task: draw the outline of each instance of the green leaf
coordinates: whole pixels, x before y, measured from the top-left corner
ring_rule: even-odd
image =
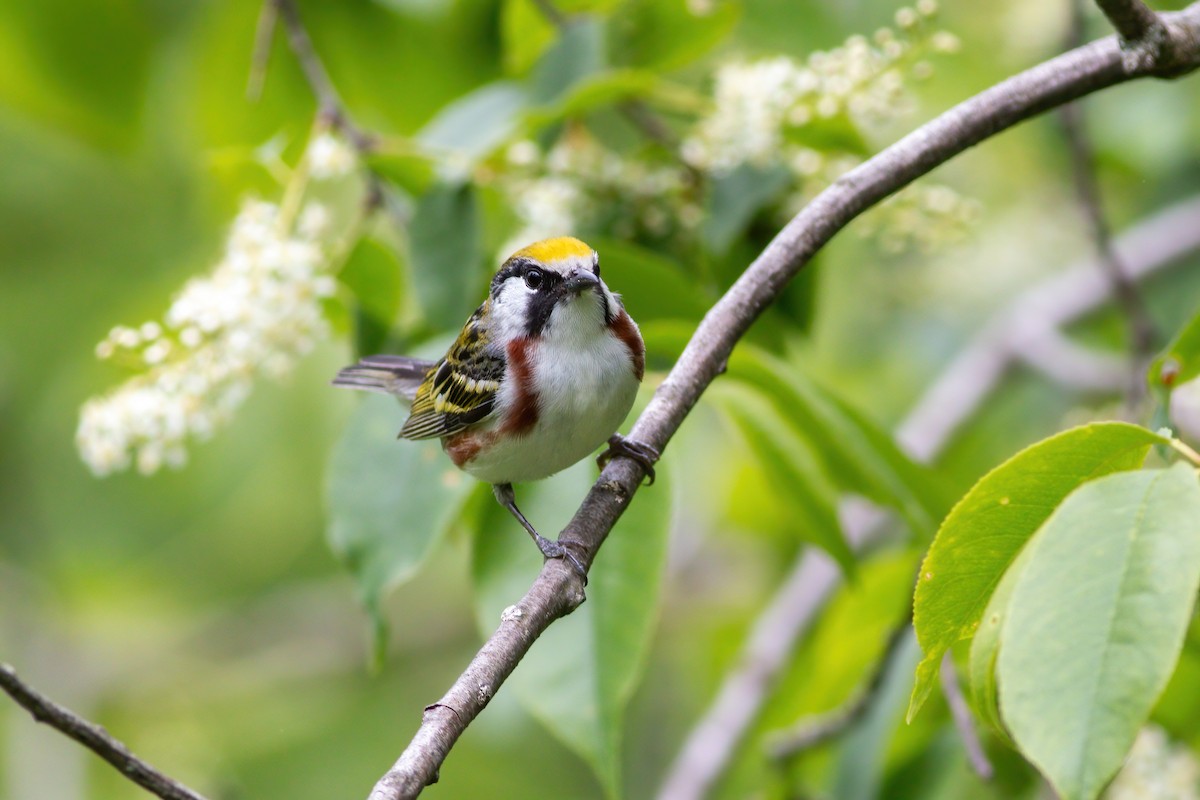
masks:
[[[505,0],[501,6],[500,33],[502,49],[502,61],[505,72],[511,75],[521,75],[529,70],[555,39],[556,27],[538,8],[535,0]]]
[[[670,488],[661,465],[656,484],[640,491],[609,536],[590,572],[587,603],[546,631],[509,679],[523,705],[593,768],[610,798],[618,795],[620,783],[620,744],[624,709],[642,673],[659,607],[670,516]],[[493,503],[475,536],[473,566],[477,593],[475,603],[481,631],[489,634],[498,623],[503,609],[519,600],[537,575],[542,556],[508,513]],[[593,482],[595,469],[588,459],[550,479],[516,487],[516,502],[533,524],[550,538],[568,522]]]
[[[755,455],[761,462],[779,497],[794,517],[796,531],[803,539],[813,542],[827,551],[849,576],[854,573],[856,563],[854,554],[845,539],[836,514],[837,489],[808,444],[795,433],[770,401],[759,392],[744,385],[732,384],[713,386],[714,397],[719,406],[738,426]]]
[[[907,675],[919,658],[920,652],[915,639],[910,631],[903,634],[904,638],[890,662],[877,694],[861,720],[848,732],[840,748],[829,796],[844,800],[874,800],[880,796],[889,745],[896,736],[904,710],[907,691]]]
[[[370,237],[362,237],[356,244],[338,274],[338,280],[352,292],[361,315],[367,320],[360,319],[360,335],[362,328],[377,333],[365,341],[362,336],[358,336],[358,348],[360,352],[375,351],[396,319],[401,297],[401,269],[395,253],[391,248]]]
[[[665,71],[687,66],[714,48],[732,31],[740,15],[739,4],[719,1],[705,13],[696,13],[686,0],[629,0],[613,17],[612,45],[619,63]]]
[[[472,483],[441,453],[438,441],[397,441],[396,436],[407,412],[394,398],[366,394],[332,453],[326,474],[327,537],[332,549],[352,572],[364,604],[379,626],[379,604],[384,592],[414,575],[457,513]]]
[[[521,85],[508,81],[497,81],[479,88],[445,106],[416,136],[418,142],[434,151],[455,151],[470,161],[485,157],[510,138],[517,128],[521,114],[529,103],[528,93]]]
[[[558,98],[580,81],[602,70],[606,65],[604,22],[598,17],[588,15],[571,18],[560,34],[558,39],[539,60],[530,77],[532,97],[539,103],[548,103]]]
[[[741,235],[758,212],[779,198],[792,181],[791,173],[783,167],[759,168],[744,163],[732,171],[713,180],[703,231],[705,241],[710,250],[717,255],[725,253],[737,237]]]
[[[411,225],[412,281],[424,316],[436,329],[457,331],[483,297],[484,288],[482,267],[484,263],[480,242],[478,207],[474,190],[470,184],[457,185],[439,184],[418,201]]]
[[[1200,314],[1196,314],[1176,335],[1169,345],[1152,361],[1148,370],[1148,380],[1151,388],[1168,392],[1179,385],[1200,376]]]
[[[1022,752],[1046,776],[1064,800],[1092,800],[1117,770],[1174,669],[1200,585],[1200,490],[1194,470],[1185,463],[1168,469],[1116,474],[1088,483],[1069,496],[1037,533],[1038,546],[1018,578],[1001,631],[1001,645],[996,667],[1002,718]]]
[[[797,434],[811,443],[814,451],[824,459],[827,471],[842,489],[858,493],[897,510],[916,533],[932,530],[945,505],[941,490],[931,470],[913,462],[898,449],[889,435],[839,398],[817,386],[795,366],[748,347],[742,347],[731,357],[729,377],[759,387],[769,395],[782,416]]]
[[[919,711],[933,685],[944,652],[957,641],[973,635],[990,596],[1018,552],[1063,499],[1083,483],[1108,473],[1139,468],[1151,446],[1166,441],[1146,429],[1130,424],[1111,422],[1081,426],[1064,432],[1026,448],[984,476],[951,511],[941,525],[922,567],[914,598],[914,625],[925,656],[918,668],[908,715],[909,721]]]
[[[1000,716],[997,687],[995,677],[995,666],[1000,644],[1000,634],[1016,581],[1036,548],[1039,539],[1035,538],[1025,544],[1004,574],[992,595],[980,620],[969,650],[968,673],[972,700],[977,714],[993,727],[995,732],[1007,741],[1008,735]]]
[[[390,183],[413,196],[419,196],[427,192],[436,181],[436,166],[434,158],[428,154],[416,152],[388,151],[369,153],[366,158],[367,163],[372,170],[386,178]]]
[[[631,70],[610,70],[581,77],[568,89],[562,92],[553,103],[527,111],[525,118],[526,126],[539,128],[567,118],[580,116],[600,107],[614,104],[627,98],[658,96],[671,97],[671,90],[665,87],[661,79],[653,73]]]

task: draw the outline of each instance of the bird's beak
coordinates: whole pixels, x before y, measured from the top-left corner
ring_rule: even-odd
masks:
[[[578,269],[571,272],[567,277],[565,283],[567,289],[577,294],[582,294],[583,291],[595,288],[600,285],[600,279],[591,271],[582,269]]]

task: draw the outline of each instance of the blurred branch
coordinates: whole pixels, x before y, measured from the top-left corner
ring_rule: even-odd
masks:
[[[0,663],[0,687],[39,722],[49,725],[91,750],[115,767],[122,775],[163,800],[205,800],[203,796],[165,775],[137,757],[122,743],[114,738],[102,727],[84,719],[40,694],[23,682],[9,665]]]
[[[253,102],[260,99],[270,57],[271,47],[278,19],[277,6],[272,2],[263,2],[256,26],[254,47],[251,59],[251,68],[247,83],[247,99]]]
[[[1026,119],[1097,90],[1140,77],[1179,74],[1200,66],[1200,6],[1199,2],[1178,13],[1163,17],[1173,44],[1148,63],[1127,66],[1114,36],[1071,51],[1000,83],[953,108],[839,178],[792,219],[708,313],[631,431],[631,438],[662,451],[708,385],[721,371],[736,344],[766,307],[778,297],[787,283],[835,234],[866,209],[970,147]],[[582,578],[560,559],[548,560],[526,595],[502,617],[499,626],[444,697],[426,708],[422,722],[410,744],[372,790],[370,800],[394,800],[416,796],[437,777],[438,770],[459,736],[482,710],[544,629],[584,601]],[[610,461],[559,538],[589,565],[645,476],[643,466],[619,456]],[[726,763],[728,752],[716,755]],[[705,774],[716,774],[702,764]]]
[[[1022,293],[982,329],[929,387],[895,432],[896,441],[917,461],[933,461],[956,430],[980,408],[1012,364],[1024,361],[1031,354],[1045,354],[1046,342],[1064,338],[1059,328],[1099,307],[1111,297],[1112,285],[1091,260],[1074,265],[1056,276]],[[823,550],[805,549],[761,616],[711,705],[692,730],[662,783],[658,800],[689,800],[706,796],[721,775],[762,708],[787,657],[841,581],[841,570]],[[1128,278],[1137,281],[1178,262],[1183,256],[1200,250],[1200,196],[1163,211],[1123,233],[1115,244]],[[842,525],[851,548],[858,552],[877,539],[885,512],[862,501],[843,503]],[[1063,365],[1046,359],[1039,366],[1053,371],[1056,379],[1062,379]],[[806,587],[803,604],[796,602],[796,587]],[[1124,369],[1114,380],[1123,381]]]
[[[282,22],[290,48],[295,56],[310,87],[318,102],[319,114],[335,130],[341,133],[358,152],[364,155],[372,151],[377,138],[358,126],[350,116],[323,63],[313,47],[311,38],[300,17],[294,0],[266,0],[266,4],[275,10],[268,18],[277,15]],[[264,8],[264,17],[269,13]],[[273,19],[270,26],[273,30]]]
[[[1112,245],[1110,226],[1104,213],[1101,194],[1097,179],[1094,149],[1085,125],[1081,103],[1072,103],[1061,107],[1060,118],[1070,154],[1075,190],[1095,247],[1100,265],[1113,283],[1115,297],[1126,318],[1130,331],[1131,353],[1126,406],[1132,413],[1145,393],[1144,370],[1153,354],[1155,329],[1144,302],[1133,282],[1127,278]],[[1085,22],[1084,5],[1089,0],[1070,0],[1071,20],[1068,31],[1067,48],[1075,47],[1083,42]]]
[[[951,653],[947,652],[942,660],[939,677],[942,689],[951,713],[953,721],[962,741],[970,765],[979,778],[984,781],[990,781],[994,775],[994,769],[983,748],[974,724],[974,719],[962,693],[955,665]]]
[[[912,631],[911,614],[903,623],[895,627],[890,634],[878,662],[865,685],[852,696],[850,700],[840,707],[813,720],[803,720],[799,725],[773,736],[768,748],[772,757],[779,759],[793,757],[815,748],[841,735],[861,719],[878,696],[902,643]]]

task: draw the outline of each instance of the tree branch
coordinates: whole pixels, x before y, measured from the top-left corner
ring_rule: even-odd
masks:
[[[706,796],[723,771],[761,709],[787,656],[842,579],[839,567],[822,551],[811,548],[804,551],[760,618],[733,669],[729,673],[712,704],[692,730],[662,784],[658,800],[689,800]],[[932,462],[958,428],[977,411],[1013,363],[1025,359],[1026,348],[1035,349],[1040,333],[1029,339],[1028,331],[1043,325],[1057,333],[1058,329],[1099,307],[1110,298],[1112,286],[1090,260],[1075,265],[1047,281],[1021,294],[986,325],[933,382],[894,433],[898,444],[917,461]],[[1142,279],[1200,250],[1200,196],[1159,213],[1121,235],[1115,244],[1131,279]],[[885,513],[860,501],[854,505],[843,504],[842,525],[852,549],[859,553],[876,535]],[[795,604],[790,586],[807,585],[812,593],[790,614],[786,612]],[[780,655],[782,641],[788,643],[786,652]]]
[[[1128,70],[1115,38],[1100,40],[1058,57],[996,85],[947,112],[838,179],[800,212],[776,237],[708,313],[633,428],[630,437],[662,451],[707,386],[719,374],[739,339],[764,309],[774,301],[786,284],[833,236],[866,209],[971,146],[1030,117],[1094,91],[1138,77],[1191,71],[1200,59],[1200,3],[1169,17],[1170,34],[1179,45],[1164,50],[1162,57]],[[447,695],[427,709],[414,739],[372,791],[370,800],[392,800],[417,796],[432,780],[455,742],[546,627],[584,601],[582,579],[559,559],[547,561],[531,588],[500,624]],[[620,456],[609,462],[560,537],[587,567],[644,478],[643,467]]]
[[[310,36],[301,19],[294,0],[265,0],[275,11],[268,18],[276,16],[282,22],[289,45],[318,103],[319,113],[332,128],[343,134],[352,146],[361,154],[369,153],[375,148],[377,138],[360,127],[354,122],[329,76],[324,64],[316,52]]]
[[[1161,18],[1147,7],[1141,0],[1095,0],[1118,34],[1125,52],[1125,62],[1127,69],[1138,69],[1162,59],[1170,44],[1170,35]]]
[[[970,765],[979,778],[984,781],[990,781],[994,775],[994,769],[983,749],[978,733],[975,727],[972,713],[965,700],[960,687],[956,668],[951,653],[947,652],[942,660],[939,677],[943,692],[950,710],[952,719],[962,741]]]
[[[122,743],[114,738],[102,727],[84,719],[40,694],[24,683],[10,665],[0,663],[0,687],[16,702],[28,711],[36,721],[49,725],[91,750],[108,762],[130,780],[164,800],[206,800],[203,796],[165,775],[137,757]]]

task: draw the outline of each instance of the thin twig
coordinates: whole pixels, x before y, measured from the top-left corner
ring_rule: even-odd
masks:
[[[251,60],[251,67],[247,83],[247,99],[254,103],[260,99],[270,59],[271,47],[278,18],[277,6],[272,2],[263,2],[256,26],[254,47]]]
[[[928,123],[838,179],[809,203],[776,237],[708,313],[631,431],[631,438],[662,451],[699,398],[727,362],[735,345],[790,280],[835,234],[866,209],[966,149],[1026,119],[1087,94],[1137,77],[1193,70],[1200,62],[1200,6],[1200,2],[1168,17],[1179,45],[1163,51],[1171,56],[1128,70],[1115,37],[1104,39],[1058,57],[991,87]],[[582,577],[559,559],[548,560],[527,593],[501,623],[443,699],[428,707],[414,739],[372,791],[370,800],[392,800],[417,796],[432,779],[460,735],[485,706],[543,630],[584,601]],[[620,456],[609,462],[560,537],[588,567],[645,476],[643,466]]]
[[[329,76],[324,64],[316,52],[310,36],[301,19],[294,0],[266,0],[275,10],[283,24],[289,45],[318,103],[319,112],[332,128],[343,134],[351,145],[361,154],[371,153],[377,138],[358,126],[351,117]]]
[[[888,636],[884,649],[866,683],[842,706],[813,720],[805,720],[791,729],[774,735],[768,747],[771,756],[778,759],[793,757],[815,748],[843,734],[863,717],[877,698],[905,640],[912,630],[910,615],[901,625],[897,625]]]
[[[22,681],[11,666],[0,663],[0,687],[16,702],[28,711],[36,721],[49,725],[94,752],[113,766],[125,777],[164,800],[205,800],[203,796],[167,776],[137,757],[122,743],[114,738],[102,727],[86,720],[66,708],[55,703],[34,690]]]
[[[1156,331],[1143,299],[1132,281],[1125,277],[1125,272],[1112,245],[1111,230],[1103,208],[1101,193],[1097,179],[1094,149],[1084,121],[1081,102],[1064,105],[1059,111],[1060,119],[1071,156],[1071,165],[1076,194],[1088,226],[1100,265],[1113,283],[1115,297],[1129,325],[1132,357],[1126,394],[1127,411],[1132,415],[1145,394],[1144,372],[1153,354]],[[1071,20],[1067,41],[1067,48],[1076,47],[1083,43],[1085,19],[1083,4],[1089,0],[1070,0]]]
[[[979,778],[984,781],[990,781],[994,776],[994,769],[984,750],[974,723],[973,715],[963,696],[951,653],[947,652],[940,667],[940,683],[949,707],[953,721],[962,741],[970,765]]]

